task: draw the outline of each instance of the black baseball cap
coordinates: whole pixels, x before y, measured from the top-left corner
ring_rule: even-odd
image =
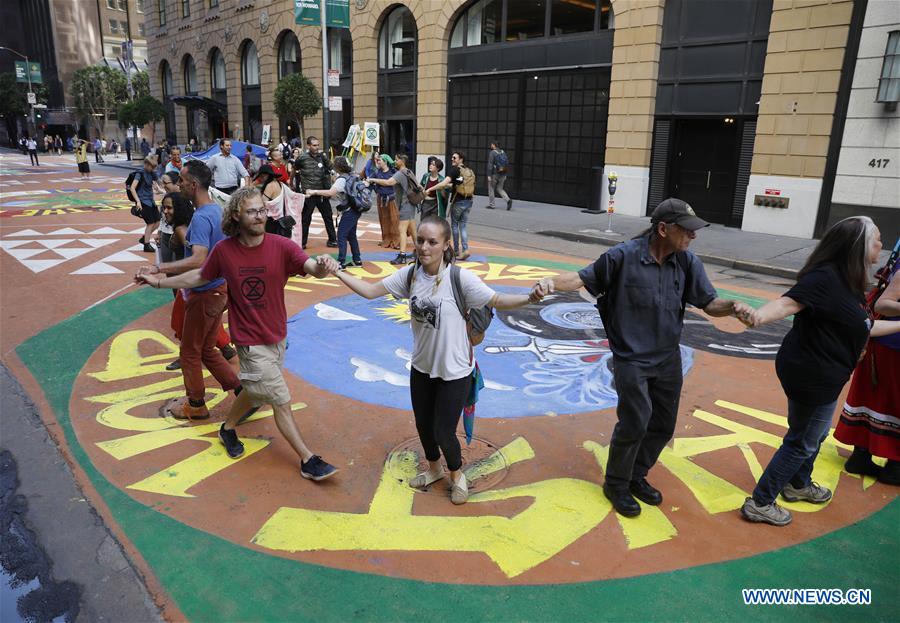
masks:
[[[680,199],[674,198],[668,198],[661,202],[654,210],[651,216],[651,223],[673,223],[692,231],[695,231],[708,226],[710,224],[697,216],[689,204]]]

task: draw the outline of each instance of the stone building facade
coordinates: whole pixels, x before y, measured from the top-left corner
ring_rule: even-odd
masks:
[[[329,138],[339,141],[350,122],[380,121],[386,149],[413,153],[420,173],[430,155],[444,158],[453,150],[465,150],[482,189],[488,142],[498,138],[509,153],[513,174],[507,187],[523,199],[573,205],[607,205],[605,177],[614,170],[619,176],[616,210],[643,216],[665,195],[685,196],[709,220],[754,231],[800,236],[818,235],[832,218],[832,179],[825,175],[840,153],[841,90],[854,63],[845,56],[859,40],[866,1],[834,0],[619,0],[529,2],[514,0],[350,0],[350,29],[328,31],[330,64],[342,63],[338,94],[345,110],[329,112]],[[169,106],[168,133],[181,143],[191,136],[208,140],[225,135],[258,140],[262,125],[270,125],[273,138],[298,131],[274,114],[273,92],[284,71],[301,71],[321,90],[324,82],[320,28],[296,25],[292,0],[150,0],[155,6],[145,11],[152,91]],[[307,134],[323,135],[322,113],[305,121]],[[882,224],[898,212],[869,210]],[[868,4],[899,8],[898,0],[869,0]],[[248,63],[247,50],[255,51],[259,61]],[[847,195],[839,183],[834,197]],[[874,196],[859,205],[873,207]]]
[[[156,6],[156,0],[6,0],[0,4],[0,21],[4,26],[4,45],[30,57],[41,64],[43,82],[48,91],[48,109],[41,114],[40,126],[46,125],[46,133],[67,135],[73,131],[79,121],[73,111],[74,99],[70,91],[71,80],[77,69],[104,62],[114,69],[123,70],[117,57],[121,57],[121,43],[130,38],[133,42],[134,69],[146,69],[147,49],[144,28],[150,25],[144,11]],[[12,70],[12,60],[18,60],[17,56],[3,53],[2,70]]]

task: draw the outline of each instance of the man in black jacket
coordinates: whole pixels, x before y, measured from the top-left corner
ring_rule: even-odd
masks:
[[[325,155],[320,150],[320,142],[316,137],[312,136],[307,138],[307,149],[295,160],[294,167],[299,173],[302,193],[311,190],[328,190],[331,186],[331,163]],[[337,247],[336,234],[330,203],[326,197],[320,196],[308,196],[305,200],[301,218],[302,230],[302,243],[304,250],[307,246],[310,226],[314,210],[318,209],[323,219],[328,237],[327,247]]]

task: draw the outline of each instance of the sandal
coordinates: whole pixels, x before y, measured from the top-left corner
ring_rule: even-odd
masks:
[[[171,417],[178,420],[204,420],[210,418],[210,412],[205,404],[199,407],[195,407],[191,405],[187,397],[183,396],[178,398],[174,398],[166,402],[160,409],[160,417]]]

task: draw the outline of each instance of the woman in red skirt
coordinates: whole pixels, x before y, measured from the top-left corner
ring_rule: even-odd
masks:
[[[834,434],[835,438],[844,443],[853,445],[854,449],[845,466],[846,472],[875,476],[883,483],[900,486],[900,334],[896,334],[871,339],[864,356],[856,367],[847,399]],[[891,321],[900,322],[900,279],[897,275],[900,268],[899,261],[894,267],[887,286],[874,306],[874,311]],[[888,459],[885,467],[881,468],[872,461],[872,455]]]

